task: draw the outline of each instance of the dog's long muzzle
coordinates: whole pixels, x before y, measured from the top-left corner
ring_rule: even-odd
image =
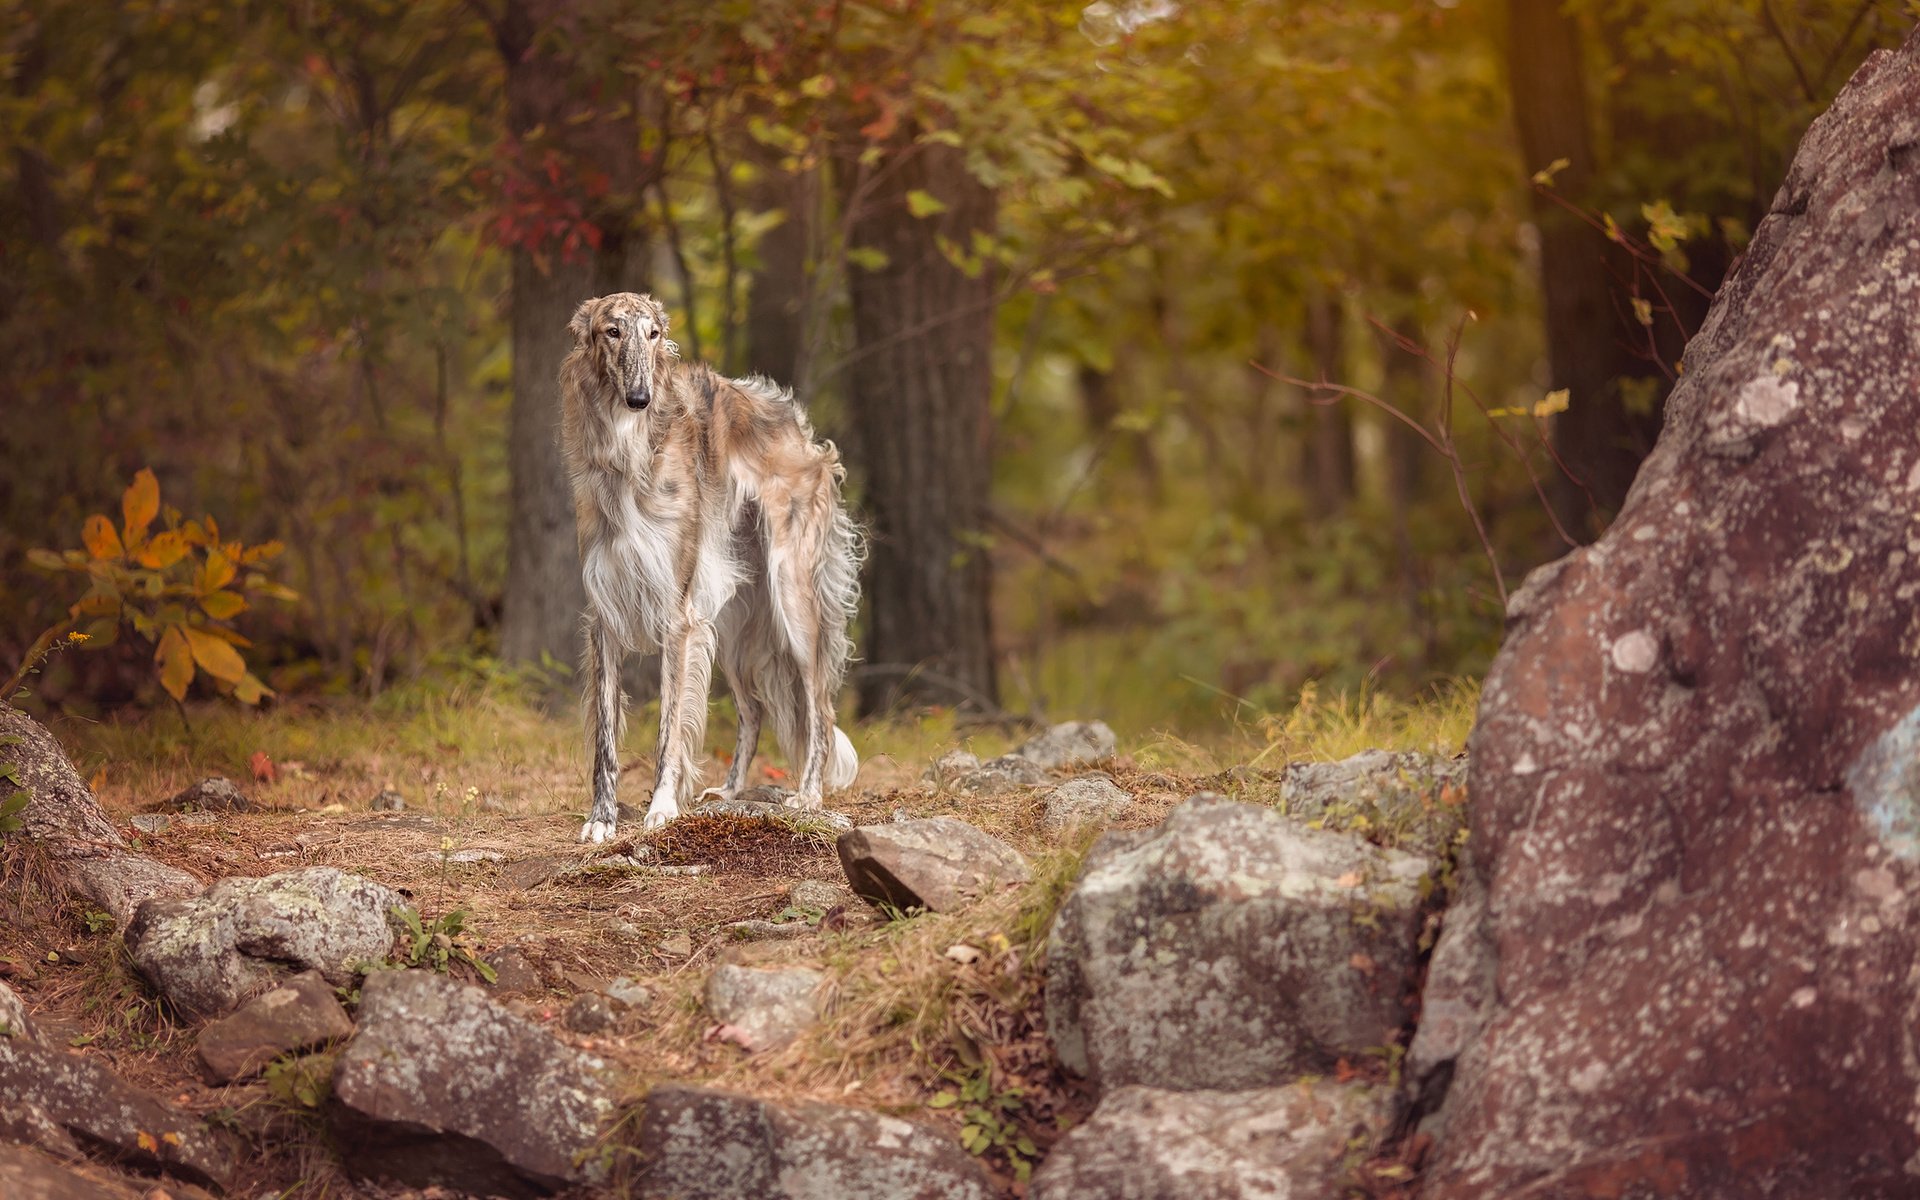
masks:
[[[644,410],[650,402],[650,395],[649,390],[644,384],[629,391],[626,398],[628,408],[635,411]]]

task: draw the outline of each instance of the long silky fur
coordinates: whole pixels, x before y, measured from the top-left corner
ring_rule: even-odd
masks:
[[[576,346],[561,367],[562,446],[573,491],[588,605],[585,633],[586,717],[592,754],[594,802],[582,839],[610,838],[616,821],[617,739],[625,705],[615,677],[621,652],[655,645],[662,649],[662,700],[659,775],[647,818],[650,826],[672,818],[699,785],[709,682],[716,661],[733,689],[741,714],[739,745],[721,794],[730,797],[743,787],[764,719],[797,769],[796,806],[818,808],[825,790],[849,786],[859,765],[851,743],[833,722],[833,704],[852,654],[847,629],[857,610],[864,539],[840,500],[844,471],[833,443],[816,439],[802,406],[766,378],[726,379],[706,367],[682,362],[667,334],[667,313],[652,297],[624,293],[585,302],[569,324]]]

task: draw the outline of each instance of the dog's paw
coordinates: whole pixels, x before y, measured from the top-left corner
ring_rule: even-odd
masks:
[[[732,801],[735,797],[722,787],[708,787],[700,792],[693,802],[696,808],[712,803],[727,803]]]
[[[796,792],[786,797],[784,804],[788,807],[809,812],[822,810],[823,805],[823,796],[819,794],[813,794],[809,795]]]
[[[595,820],[591,819],[584,823],[578,839],[582,842],[589,842],[595,844],[601,844],[614,838],[615,830],[615,822],[611,820]]]
[[[679,816],[678,806],[672,802],[655,801],[649,808],[644,819],[643,829],[650,831],[661,828]]]

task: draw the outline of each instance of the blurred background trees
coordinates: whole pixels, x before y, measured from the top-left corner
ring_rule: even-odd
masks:
[[[398,680],[519,663],[557,679],[573,661],[579,586],[550,386],[578,300],[625,287],[662,295],[685,354],[791,383],[849,455],[852,496],[873,533],[856,689],[865,711],[918,701],[1086,710],[1176,727],[1288,698],[1306,683],[1403,689],[1482,668],[1499,634],[1497,593],[1462,487],[1507,575],[1602,529],[1651,443],[1686,338],[1770,203],[1796,139],[1865,55],[1906,35],[1915,9],[1901,0],[1276,3],[678,0],[297,0],[288,4],[0,0],[0,595],[0,660],[10,664],[76,597],[26,551],[76,545],[81,522],[151,465],[170,500],[250,542],[284,541],[278,572],[302,600],[240,615],[254,668],[280,693],[377,692]],[[120,648],[50,664],[42,698],[85,707],[151,695],[153,669]],[[1459,472],[1383,404],[1433,429],[1450,399]],[[1381,402],[1315,396],[1284,378],[1334,381]]]

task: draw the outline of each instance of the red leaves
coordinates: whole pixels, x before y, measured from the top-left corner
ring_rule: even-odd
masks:
[[[589,250],[598,251],[605,237],[601,227],[589,218],[581,198],[600,200],[611,193],[612,181],[607,172],[587,163],[570,162],[554,149],[543,150],[537,161],[529,162],[523,147],[513,139],[503,140],[497,156],[500,169],[475,171],[475,183],[484,187],[497,181],[500,194],[497,210],[483,225],[483,236],[497,246],[537,254],[558,251],[565,261],[576,262]]]

